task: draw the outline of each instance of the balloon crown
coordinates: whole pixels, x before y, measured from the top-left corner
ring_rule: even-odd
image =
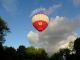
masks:
[[[47,13],[45,9],[46,8],[39,8],[37,9],[32,12],[32,16],[39,14],[43,14],[47,15]]]

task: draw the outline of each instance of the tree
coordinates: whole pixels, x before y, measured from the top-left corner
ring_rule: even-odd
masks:
[[[48,54],[46,52],[43,48],[35,48],[37,52],[36,56],[38,60],[49,60]]]
[[[80,60],[80,42],[80,38],[77,38],[74,42],[74,50],[76,51],[75,58],[76,56],[76,60],[78,60],[79,59]]]
[[[3,17],[0,17],[0,44],[1,44],[5,42],[5,38],[3,37],[7,34],[6,33],[10,32],[10,28],[9,30],[7,23],[1,18]]]
[[[3,37],[7,34],[6,33],[10,31],[8,27],[6,22],[0,17],[0,55],[1,59],[5,60],[1,57],[4,57],[4,48],[2,44],[3,43],[5,42],[5,38]]]
[[[70,52],[72,51],[67,48],[65,48],[61,50],[63,54],[63,59],[70,60],[71,60]]]
[[[80,38],[77,38],[74,42],[74,48],[77,54],[80,54]]]
[[[41,48],[28,47],[27,49],[26,47],[26,52],[29,60],[48,60],[49,59],[47,54],[45,50]]]
[[[58,53],[54,53],[50,58],[50,60],[62,60],[62,54],[59,53],[61,52],[56,52]]]
[[[4,55],[4,46],[3,48],[2,44],[0,44],[0,59],[5,60],[3,59]]]
[[[18,60],[27,60],[27,57],[26,50],[25,46],[21,46],[23,45],[19,46],[19,48],[17,50],[17,56]]]
[[[4,53],[5,60],[16,60],[16,50],[12,47],[6,47],[4,52],[5,54]]]
[[[50,60],[66,60],[64,59],[69,60],[70,60],[70,50],[66,48],[62,49],[60,49],[59,52],[53,54],[50,58]]]

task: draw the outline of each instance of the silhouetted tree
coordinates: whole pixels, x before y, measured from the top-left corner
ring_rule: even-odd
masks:
[[[4,56],[6,60],[16,60],[16,50],[14,48],[10,47],[6,47],[5,50],[5,55]]]
[[[64,49],[60,49],[59,52],[53,54],[50,58],[50,60],[66,60],[64,59],[69,60],[70,60],[70,50],[66,48]]]
[[[79,59],[80,60],[80,42],[80,38],[77,38],[74,42],[74,50],[76,51],[75,58],[76,56],[76,60],[78,60]]]
[[[3,60],[5,60],[1,57],[4,57],[4,48],[2,44],[3,43],[5,42],[5,38],[3,37],[7,34],[6,33],[10,31],[5,21],[0,17],[0,58]]]
[[[67,48],[63,49],[62,48],[63,54],[63,59],[70,60],[71,60],[70,55],[70,50]]]
[[[19,46],[19,48],[17,50],[17,56],[18,60],[26,60],[27,58],[26,50],[25,46],[21,46],[23,45]]]
[[[4,35],[5,36],[7,32],[10,32],[10,28],[9,30],[7,23],[0,17],[0,44],[4,43],[5,41]]]
[[[76,53],[80,55],[80,38],[77,38],[74,42],[74,48],[76,52]]]
[[[2,59],[3,60],[4,54],[4,46],[3,48],[2,44],[0,44],[0,60]]]
[[[62,60],[62,53],[61,55],[58,51],[57,53],[54,53],[50,58],[50,60]]]

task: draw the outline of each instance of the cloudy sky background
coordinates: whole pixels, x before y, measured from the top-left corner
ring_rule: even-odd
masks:
[[[6,38],[6,41],[4,45],[11,46],[16,48],[20,45],[30,46],[33,45],[31,46],[41,47],[45,49],[46,49],[46,51],[50,53],[53,52],[57,51],[59,48],[63,48],[67,46],[68,44],[68,42],[73,41],[78,37],[80,36],[80,30],[79,32],[80,28],[80,0],[0,0],[0,16],[4,17],[3,18],[8,24],[11,30],[11,34],[10,32]],[[46,30],[41,33],[36,30],[32,25],[32,24],[31,20],[32,21],[30,16],[31,16],[33,10],[37,9],[38,8],[45,8],[48,14],[50,20],[49,25]]]

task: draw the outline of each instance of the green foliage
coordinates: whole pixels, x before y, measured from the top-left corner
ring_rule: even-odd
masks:
[[[50,60],[63,60],[63,56],[64,54],[67,58],[70,54],[70,50],[66,48],[64,49],[60,49],[59,52],[55,53],[51,56]]]
[[[4,36],[0,35],[0,44],[4,43],[5,41]]]
[[[0,17],[0,28],[2,28],[2,30],[4,33],[9,32],[10,32],[10,31],[6,22]]]
[[[7,23],[1,18],[3,17],[0,17],[0,45],[2,42],[3,44],[5,40],[4,36],[9,32],[10,32],[10,28],[9,30]]]
[[[26,53],[31,54],[36,54],[37,52],[35,48],[33,47],[30,47],[26,48]]]
[[[61,60],[62,59],[62,55],[58,52],[56,53],[55,53],[51,56],[50,60]]]
[[[60,49],[60,54],[63,54],[61,55],[66,54],[70,54],[70,50],[67,48],[63,49]]]
[[[74,49],[78,51],[80,50],[80,38],[77,38],[74,42]]]
[[[74,42],[74,50],[75,50],[77,55],[80,56],[80,38],[77,38]]]
[[[26,48],[26,52],[30,54],[40,54],[45,52],[44,49],[40,48],[35,48],[31,46],[31,47]]]

